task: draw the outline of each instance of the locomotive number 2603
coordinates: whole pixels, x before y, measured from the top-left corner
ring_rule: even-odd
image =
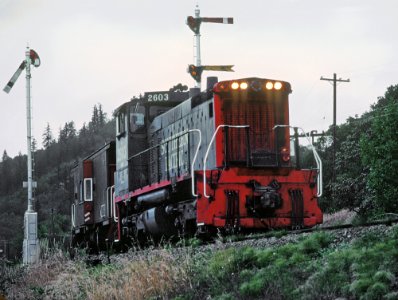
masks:
[[[148,102],[155,102],[168,101],[169,99],[169,93],[167,92],[162,92],[160,93],[146,93],[146,97]]]

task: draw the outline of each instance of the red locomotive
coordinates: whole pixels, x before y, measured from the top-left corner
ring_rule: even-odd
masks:
[[[267,230],[273,228],[296,228],[309,227],[322,223],[322,214],[317,201],[321,193],[321,161],[313,148],[317,169],[300,169],[299,152],[297,133],[291,150],[288,100],[291,89],[289,82],[254,78],[217,82],[216,77],[209,77],[206,91],[202,92],[195,88],[187,92],[180,88],[172,91],[147,93],[120,106],[115,112],[117,128],[115,142],[107,145],[78,164],[74,170],[75,186],[75,202],[72,208],[73,238],[74,244],[90,242],[100,246],[106,241],[127,242],[155,238],[221,231],[232,232],[243,230]]]

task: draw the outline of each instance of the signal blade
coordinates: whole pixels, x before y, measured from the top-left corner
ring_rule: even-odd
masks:
[[[206,22],[214,23],[229,24],[233,24],[233,18],[224,18],[220,17],[212,18],[207,18],[205,17],[201,19],[203,20],[201,21]]]
[[[15,83],[19,77],[21,73],[25,68],[26,64],[26,63],[25,59],[21,64],[17,70],[11,78],[7,84],[4,88],[3,91],[7,93],[9,93]]]
[[[232,68],[235,66],[233,65],[204,65],[206,66],[202,66],[203,70],[214,71],[221,71],[234,72],[234,70]]]

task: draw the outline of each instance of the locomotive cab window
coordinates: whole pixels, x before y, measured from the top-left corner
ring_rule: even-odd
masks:
[[[84,201],[93,201],[93,179],[91,178],[85,178],[84,181]]]
[[[137,103],[136,105],[132,107],[130,114],[130,121],[129,119],[130,127],[130,131],[133,133],[137,133],[144,132],[145,130],[145,107],[140,105]]]
[[[117,135],[120,135],[125,132],[125,114],[124,112],[120,112],[117,116],[116,124],[117,128]]]

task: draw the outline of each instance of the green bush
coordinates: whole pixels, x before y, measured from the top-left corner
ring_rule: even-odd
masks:
[[[331,235],[324,233],[316,233],[303,238],[296,244],[286,244],[277,248],[258,250],[249,247],[241,248],[231,248],[214,253],[208,259],[207,263],[200,264],[200,266],[207,265],[207,267],[198,270],[201,286],[207,289],[208,293],[215,297],[220,295],[222,291],[246,297],[271,297],[279,295],[283,298],[295,298],[297,294],[296,288],[310,275],[314,267],[312,260],[321,255],[323,249],[329,245],[332,239]]]
[[[239,290],[243,295],[248,296],[259,296],[262,292],[264,288],[266,281],[265,277],[261,276],[264,274],[260,273],[251,278],[249,281],[245,282],[241,285]]]

